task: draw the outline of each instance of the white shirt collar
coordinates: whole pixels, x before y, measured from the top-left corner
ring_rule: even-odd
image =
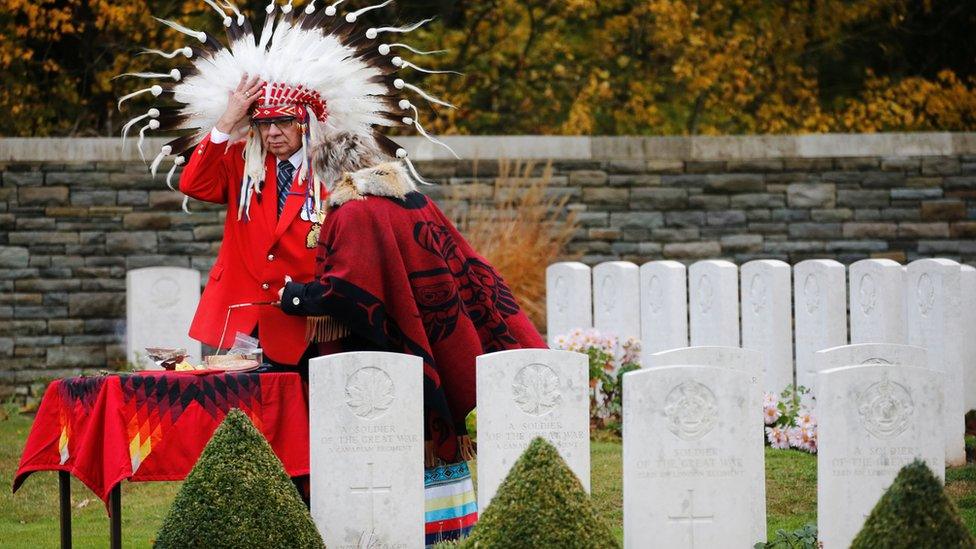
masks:
[[[287,159],[295,168],[297,171],[303,165],[304,159],[303,146],[291,156]],[[276,168],[283,160],[276,159]]]

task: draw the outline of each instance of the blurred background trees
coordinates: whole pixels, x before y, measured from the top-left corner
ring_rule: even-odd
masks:
[[[976,2],[953,0],[537,0],[398,0],[397,17],[404,23],[435,15],[438,20],[411,37],[410,43],[424,49],[449,49],[445,55],[410,58],[422,67],[460,70],[465,76],[431,75],[421,79],[424,88],[460,106],[457,110],[438,109],[428,128],[441,133],[478,134],[703,134],[976,130]],[[151,15],[174,19],[221,37],[219,21],[201,0],[0,0],[0,26],[6,39],[0,42],[0,105],[8,115],[0,118],[0,134],[11,136],[76,135],[115,135],[126,117],[116,111],[115,98],[142,85],[131,79],[111,79],[122,72],[168,66],[156,56],[137,55],[143,46],[169,50],[182,45],[184,38],[154,22]],[[241,5],[254,19],[263,20],[263,1]],[[145,112],[137,99],[124,108],[131,112]],[[348,0],[341,7],[365,6],[371,2]],[[390,13],[373,13],[377,20],[389,21]]]

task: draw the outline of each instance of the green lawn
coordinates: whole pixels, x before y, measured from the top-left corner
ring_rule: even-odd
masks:
[[[4,547],[49,547],[58,545],[57,473],[34,473],[15,496],[7,490],[0,490],[0,538]],[[792,530],[816,520],[816,458],[799,451],[766,450],[768,531],[772,533],[781,528]],[[180,483],[127,483],[123,484],[123,534],[125,547],[149,547]],[[611,440],[592,443],[592,492],[597,507],[613,527],[618,538],[622,538],[622,502],[621,443]],[[76,547],[103,547],[107,544],[109,527],[104,505],[77,481],[72,480],[72,493],[74,543]],[[12,414],[6,419],[0,419],[0,484],[9,487],[32,420],[28,417]],[[958,506],[969,529],[976,535],[976,466],[947,470],[947,491]]]

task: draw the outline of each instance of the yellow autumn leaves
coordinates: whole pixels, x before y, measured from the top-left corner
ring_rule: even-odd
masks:
[[[410,58],[422,68],[461,70],[465,76],[409,74],[427,90],[459,106],[459,110],[438,109],[424,117],[430,130],[445,134],[704,134],[966,130],[976,129],[976,80],[940,66],[922,71],[910,66],[871,70],[872,56],[851,55],[861,50],[883,52],[899,43],[871,43],[875,36],[901,36],[890,32],[908,26],[917,10],[931,10],[938,1],[884,0],[821,0],[789,1],[749,0],[480,0],[476,2],[447,2],[437,21],[411,36],[409,42],[424,49],[450,49],[448,54]],[[199,0],[58,0],[0,0],[0,32],[15,39],[0,41],[0,108],[14,115],[0,119],[0,135],[106,135],[116,132],[125,117],[115,112],[114,100],[131,82],[111,78],[123,71],[165,68],[157,57],[136,55],[142,46],[169,50],[183,43],[183,37],[159,27],[150,15],[174,18],[222,37],[218,18]],[[412,21],[430,13],[430,0],[398,0],[398,21]],[[263,19],[264,0],[254,0],[243,5],[257,22]],[[355,8],[370,4],[370,0],[349,0],[342,7]]]

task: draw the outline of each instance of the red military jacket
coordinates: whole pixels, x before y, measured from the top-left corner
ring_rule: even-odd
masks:
[[[313,225],[299,215],[304,204],[305,182],[295,181],[279,220],[277,213],[276,162],[274,155],[267,154],[265,179],[260,197],[252,198],[249,220],[237,220],[241,182],[244,169],[243,142],[212,144],[208,135],[196,148],[181,175],[180,190],[194,199],[227,205],[224,236],[217,259],[211,271],[189,332],[191,337],[211,346],[226,348],[232,345],[237,331],[250,335],[257,325],[263,353],[278,363],[296,364],[308,346],[304,319],[284,314],[278,306],[260,306],[237,308],[232,311],[223,341],[219,341],[229,306],[242,303],[275,301],[287,274],[297,281],[312,281],[315,269],[315,247],[309,248],[306,242]]]

